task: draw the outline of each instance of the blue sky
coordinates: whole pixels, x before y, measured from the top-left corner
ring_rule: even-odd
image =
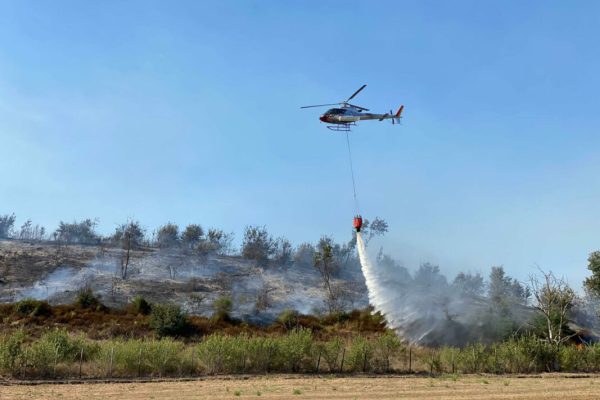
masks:
[[[599,248],[600,183],[599,88],[600,53],[598,49],[600,3],[579,1],[402,1],[380,2],[326,1],[98,1],[0,1],[0,213],[16,212],[19,224],[28,218],[54,229],[59,221],[98,217],[100,232],[108,233],[127,218],[137,218],[150,230],[169,220],[183,225],[192,221],[234,232],[239,242],[245,224],[266,225],[275,236],[284,235],[294,242],[315,241],[324,233],[345,241],[349,236],[354,208],[344,135],[329,132],[318,120],[319,109],[300,110],[298,106],[342,100],[364,83],[369,84],[355,102],[381,112],[406,104],[402,126],[373,122],[362,123],[351,135],[361,212],[368,217],[381,216],[390,223],[390,233],[377,244],[412,268],[422,261],[438,262],[449,275],[459,270],[487,272],[491,265],[504,265],[509,273],[523,280],[539,266],[566,276],[575,287],[585,278],[587,253]]]

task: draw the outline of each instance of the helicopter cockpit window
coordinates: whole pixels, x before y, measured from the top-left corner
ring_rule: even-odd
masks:
[[[327,114],[334,115],[339,115],[344,114],[345,110],[343,109],[331,109],[327,111]]]

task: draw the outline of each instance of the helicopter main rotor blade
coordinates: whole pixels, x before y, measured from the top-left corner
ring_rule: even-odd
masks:
[[[330,103],[330,104],[312,105],[299,107],[302,109],[309,108],[320,107],[329,106],[338,105],[341,103]]]
[[[347,99],[346,102],[350,101],[352,99],[368,85],[365,84],[362,86]]]
[[[364,111],[369,111],[369,109],[359,106],[357,106],[346,102],[343,104],[345,104],[354,108]]]

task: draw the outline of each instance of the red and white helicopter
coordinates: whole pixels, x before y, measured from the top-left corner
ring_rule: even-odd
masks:
[[[338,131],[347,132],[351,130],[351,126],[356,126],[356,122],[363,120],[375,120],[382,121],[390,118],[393,124],[400,123],[401,115],[404,107],[402,104],[395,114],[391,112],[384,114],[365,113],[370,109],[348,103],[367,86],[366,84],[361,87],[345,101],[337,103],[326,104],[305,106],[301,107],[302,109],[306,108],[321,107],[336,105],[340,105],[340,108],[332,108],[328,110],[318,118],[323,122],[330,124],[327,128],[334,131]]]

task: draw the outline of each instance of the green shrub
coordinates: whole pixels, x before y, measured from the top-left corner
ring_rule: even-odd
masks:
[[[311,351],[313,343],[313,339],[311,331],[305,328],[300,328],[289,333],[279,339],[279,355],[281,362],[287,371],[295,372],[299,372],[306,357],[311,355]]]
[[[36,341],[32,343],[28,349],[28,361],[33,368],[38,374],[43,376],[48,375],[51,370],[60,362],[71,363],[75,361],[81,348],[79,341],[70,337],[65,330],[55,329],[44,334]]]
[[[213,318],[216,320],[221,320],[225,321],[230,320],[230,315],[232,310],[233,304],[231,298],[226,296],[222,296],[215,300],[212,305],[213,309]]]
[[[133,301],[131,303],[131,309],[135,314],[148,315],[149,315],[152,309],[152,306],[143,296],[139,295],[134,297]]]
[[[26,335],[22,329],[9,335],[4,335],[0,336],[0,372],[14,375],[18,374],[17,367],[20,362],[23,355],[23,343]]]
[[[402,346],[399,337],[395,333],[391,331],[387,331],[382,335],[378,337],[375,341],[375,347],[378,365],[380,370],[387,372],[390,370],[390,363],[392,358],[397,355],[400,350]]]
[[[247,354],[248,360],[247,370],[259,373],[268,372],[275,368],[279,351],[279,340],[277,339],[266,337],[250,337],[248,340]]]
[[[180,308],[178,305],[162,304],[155,304],[152,308],[150,315],[150,326],[158,336],[172,336],[181,334],[187,324],[187,321]]]
[[[353,339],[348,354],[348,365],[352,371],[358,371],[367,372],[371,367],[372,358],[373,354],[373,344],[369,340],[362,336],[358,336]]]
[[[84,287],[78,291],[75,303],[78,307],[82,308],[91,309],[99,309],[103,307],[98,297],[96,297],[93,291],[90,287]]]
[[[277,318],[277,321],[281,324],[288,330],[292,329],[298,325],[299,319],[298,320],[299,315],[298,311],[291,309],[286,309],[281,312]]]
[[[573,345],[565,345],[560,348],[558,356],[561,370],[572,372],[578,371],[582,371],[586,368],[585,361],[585,349],[579,349]]]
[[[321,354],[327,363],[330,372],[340,372],[342,353],[344,345],[342,340],[338,337],[334,337],[334,338],[322,344],[322,352]]]
[[[154,340],[147,343],[147,352],[146,356],[149,361],[153,371],[161,377],[178,370],[181,365],[180,356],[183,350],[184,346],[182,342],[176,341],[170,338],[165,338],[158,340]]]
[[[488,360],[488,353],[485,345],[478,343],[471,344],[460,350],[457,355],[457,365],[460,370],[465,373],[476,373],[485,372],[484,369]]]
[[[52,312],[51,307],[46,301],[42,301],[31,298],[26,298],[14,304],[14,312],[20,315],[25,316],[46,316],[51,315]]]

